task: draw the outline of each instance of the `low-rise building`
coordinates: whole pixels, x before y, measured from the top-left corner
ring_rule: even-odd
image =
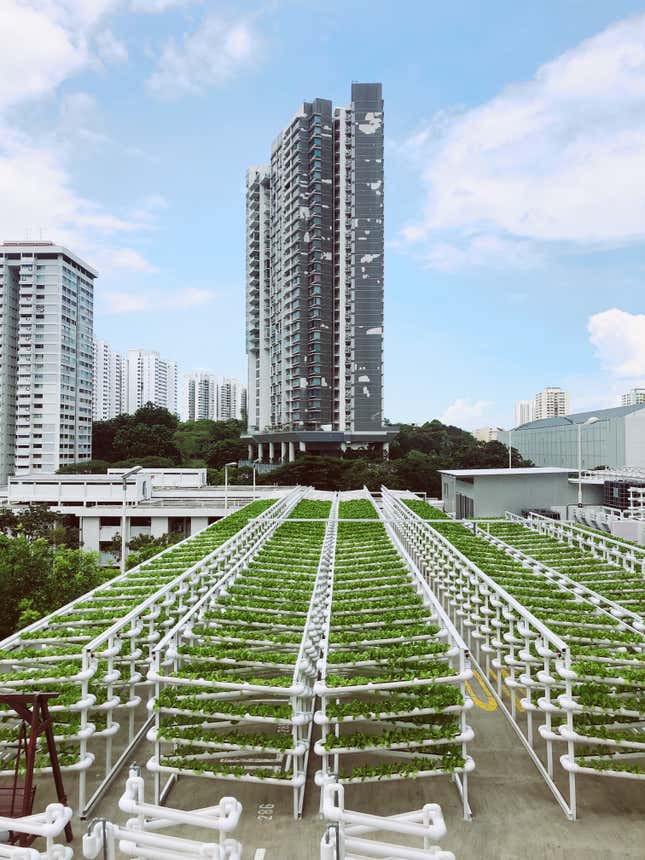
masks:
[[[44,504],[51,510],[78,519],[82,549],[100,552],[101,564],[114,564],[114,539],[121,534],[125,523],[126,542],[139,535],[160,537],[169,532],[178,532],[184,536],[192,535],[255,498],[279,498],[293,488],[258,486],[254,492],[251,486],[230,485],[226,487],[207,485],[205,469],[143,469],[123,480],[122,470],[113,469],[106,475],[27,475],[13,478],[9,480],[7,505],[18,509],[31,504]]]
[[[442,498],[444,510],[458,518],[474,518],[503,517],[506,512],[518,514],[528,511],[547,511],[559,514],[563,519],[568,517],[570,506],[577,504],[578,488],[577,474],[565,468],[553,467],[535,468],[441,470],[442,482]],[[602,485],[591,484],[583,487],[583,504],[602,505],[603,493]]]

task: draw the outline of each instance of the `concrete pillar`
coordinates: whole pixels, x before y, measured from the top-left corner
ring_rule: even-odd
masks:
[[[258,448],[258,458],[259,462],[263,462],[264,458],[264,443],[258,443],[257,450]]]
[[[275,443],[273,442],[269,442],[269,462],[273,464],[275,457]]]
[[[168,532],[169,521],[168,517],[161,517],[151,516],[151,529],[150,533],[152,538],[157,538],[161,537]]]
[[[295,459],[295,444],[292,440],[288,443],[289,449],[289,462],[293,462]]]
[[[300,453],[306,453],[306,442],[305,442],[301,440],[299,442],[299,449]]]
[[[286,442],[282,442],[280,443],[281,447],[281,455],[280,462],[284,464],[286,462],[287,456],[287,444]]]
[[[191,536],[202,530],[208,526],[208,517],[200,516],[194,516],[190,518],[190,534]]]
[[[95,516],[91,517],[84,516],[80,518],[81,542],[81,548],[84,550],[98,552],[100,539],[100,518]]]
[[[253,454],[254,452],[253,445],[250,443],[248,443],[248,458],[251,462],[254,458]]]
[[[389,452],[390,446],[389,442],[384,442],[383,445],[383,459],[385,460],[389,460]]]

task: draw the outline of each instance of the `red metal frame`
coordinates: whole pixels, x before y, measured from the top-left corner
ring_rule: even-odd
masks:
[[[0,704],[7,704],[22,721],[19,733],[13,784],[6,789],[6,795],[10,797],[10,803],[1,803],[0,812],[9,817],[24,817],[33,814],[33,803],[35,791],[34,774],[38,740],[41,735],[45,735],[58,802],[66,806],[67,802],[52,726],[52,719],[48,705],[49,699],[56,697],[56,693],[33,693],[19,694],[0,694]],[[9,841],[22,847],[30,846],[36,836],[11,832]],[[73,838],[71,823],[67,823],[65,830],[67,842],[71,842]],[[21,757],[24,757],[24,782],[22,787],[19,783]]]

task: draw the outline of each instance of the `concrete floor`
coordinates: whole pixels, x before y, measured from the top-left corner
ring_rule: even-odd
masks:
[[[347,807],[385,815],[419,808],[426,802],[439,802],[449,831],[441,846],[454,852],[458,860],[520,860],[645,860],[645,786],[635,781],[588,777],[577,778],[579,821],[568,822],[501,711],[486,712],[475,707],[469,716],[477,737],[470,748],[477,765],[469,786],[473,819],[469,822],[463,820],[459,794],[448,778],[351,786],[346,789]],[[168,805],[191,809],[212,805],[223,795],[235,795],[245,806],[240,826],[233,835],[244,844],[244,860],[317,860],[324,827],[318,816],[319,789],[310,781],[302,821],[293,821],[290,789],[184,777],[171,790]],[[93,814],[124,822],[125,816],[118,811],[117,801],[123,789],[126,771],[114,783]],[[80,844],[86,824],[75,819],[75,857],[81,857]],[[38,809],[49,799],[45,776],[40,778]],[[150,753],[145,741],[134,758],[143,764]],[[70,804],[74,804],[75,782],[66,780]],[[314,754],[310,759],[311,775],[318,765]],[[152,776],[148,776],[150,790],[146,798],[152,801]],[[387,837],[389,841],[403,841],[403,837]],[[178,829],[171,831],[177,835],[190,835]]]

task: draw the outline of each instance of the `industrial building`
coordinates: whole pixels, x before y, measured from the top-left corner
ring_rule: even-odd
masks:
[[[529,422],[498,436],[499,441],[516,449],[526,459],[532,461],[535,466],[542,466],[592,470],[601,467],[617,468],[645,466],[645,404],[632,405],[553,417]],[[579,436],[581,457],[579,458]]]
[[[480,518],[504,516],[505,512],[520,514],[528,510],[555,512],[567,519],[570,506],[577,504],[578,494],[577,474],[565,468],[553,467],[538,468],[441,470],[442,482],[442,499],[445,512],[460,518]],[[583,504],[601,505],[603,500],[603,489],[601,483],[584,487]]]

